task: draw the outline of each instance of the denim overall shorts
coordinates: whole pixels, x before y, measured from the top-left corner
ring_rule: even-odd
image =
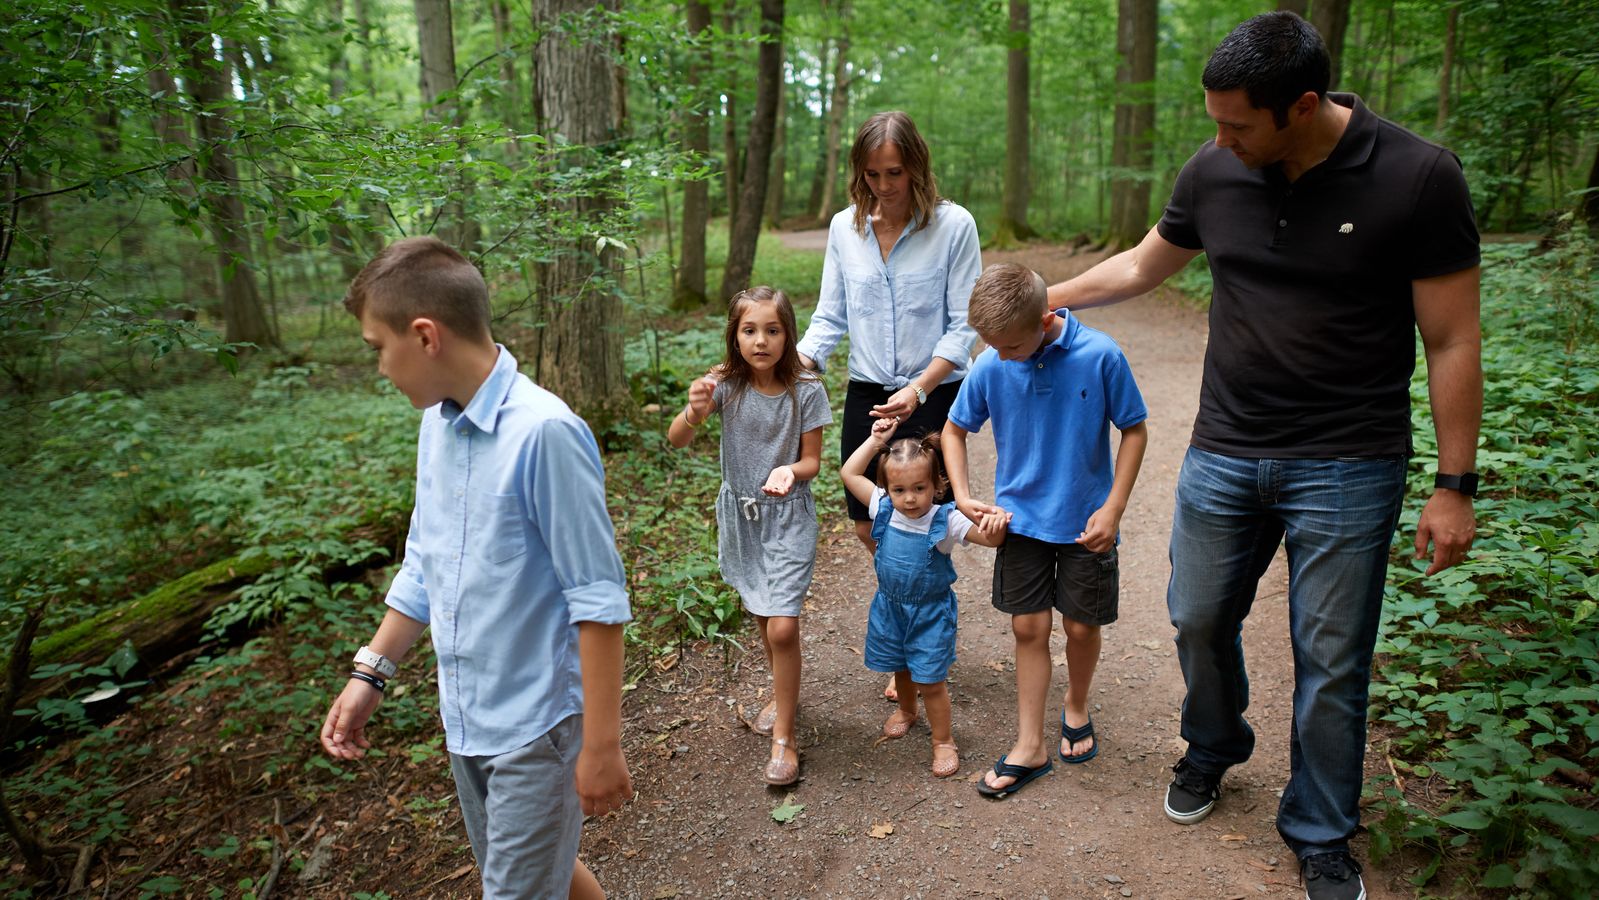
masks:
[[[874,561],[879,586],[870,606],[864,661],[869,669],[880,672],[910,671],[913,682],[930,685],[946,680],[949,668],[955,660],[957,604],[952,588],[956,575],[951,555],[940,552],[936,545],[948,535],[948,517],[955,504],[946,502],[936,510],[929,532],[925,535],[890,527],[893,505],[883,497],[871,533],[878,546]]]

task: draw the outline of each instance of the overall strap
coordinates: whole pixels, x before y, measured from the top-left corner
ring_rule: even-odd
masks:
[[[888,528],[894,509],[890,500],[885,493],[879,500],[878,512],[874,518],[871,533],[874,542],[881,544]]]

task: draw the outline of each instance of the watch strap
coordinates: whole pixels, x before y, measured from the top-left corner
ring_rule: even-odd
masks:
[[[1435,475],[1435,488],[1454,490],[1468,497],[1472,497],[1476,494],[1479,484],[1479,475],[1474,472],[1467,472],[1460,474],[1453,474],[1439,473]]]
[[[356,653],[353,662],[357,664],[369,666],[378,672],[379,676],[385,679],[392,677],[397,671],[397,664],[385,656],[377,653],[367,646],[362,646]]]

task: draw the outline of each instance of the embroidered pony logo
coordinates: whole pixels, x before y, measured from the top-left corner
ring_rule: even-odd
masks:
[[[1342,234],[1350,234],[1354,229],[1353,223],[1344,223],[1339,228],[1339,232]]]

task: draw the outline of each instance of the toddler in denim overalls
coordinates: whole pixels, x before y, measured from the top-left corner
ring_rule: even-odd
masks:
[[[846,489],[867,507],[874,520],[871,534],[877,549],[873,558],[879,586],[870,607],[864,660],[869,670],[894,673],[900,705],[883,726],[884,737],[902,738],[916,721],[918,692],[926,705],[933,746],[932,773],[945,778],[959,770],[958,750],[952,736],[951,706],[945,678],[955,658],[957,606],[952,588],[956,575],[950,553],[956,544],[968,542],[994,546],[1003,541],[1006,515],[994,514],[975,524],[951,503],[933,503],[944,484],[936,434],[888,443],[899,419],[878,419],[869,438],[840,469]],[[865,477],[866,465],[879,454],[878,485]]]

